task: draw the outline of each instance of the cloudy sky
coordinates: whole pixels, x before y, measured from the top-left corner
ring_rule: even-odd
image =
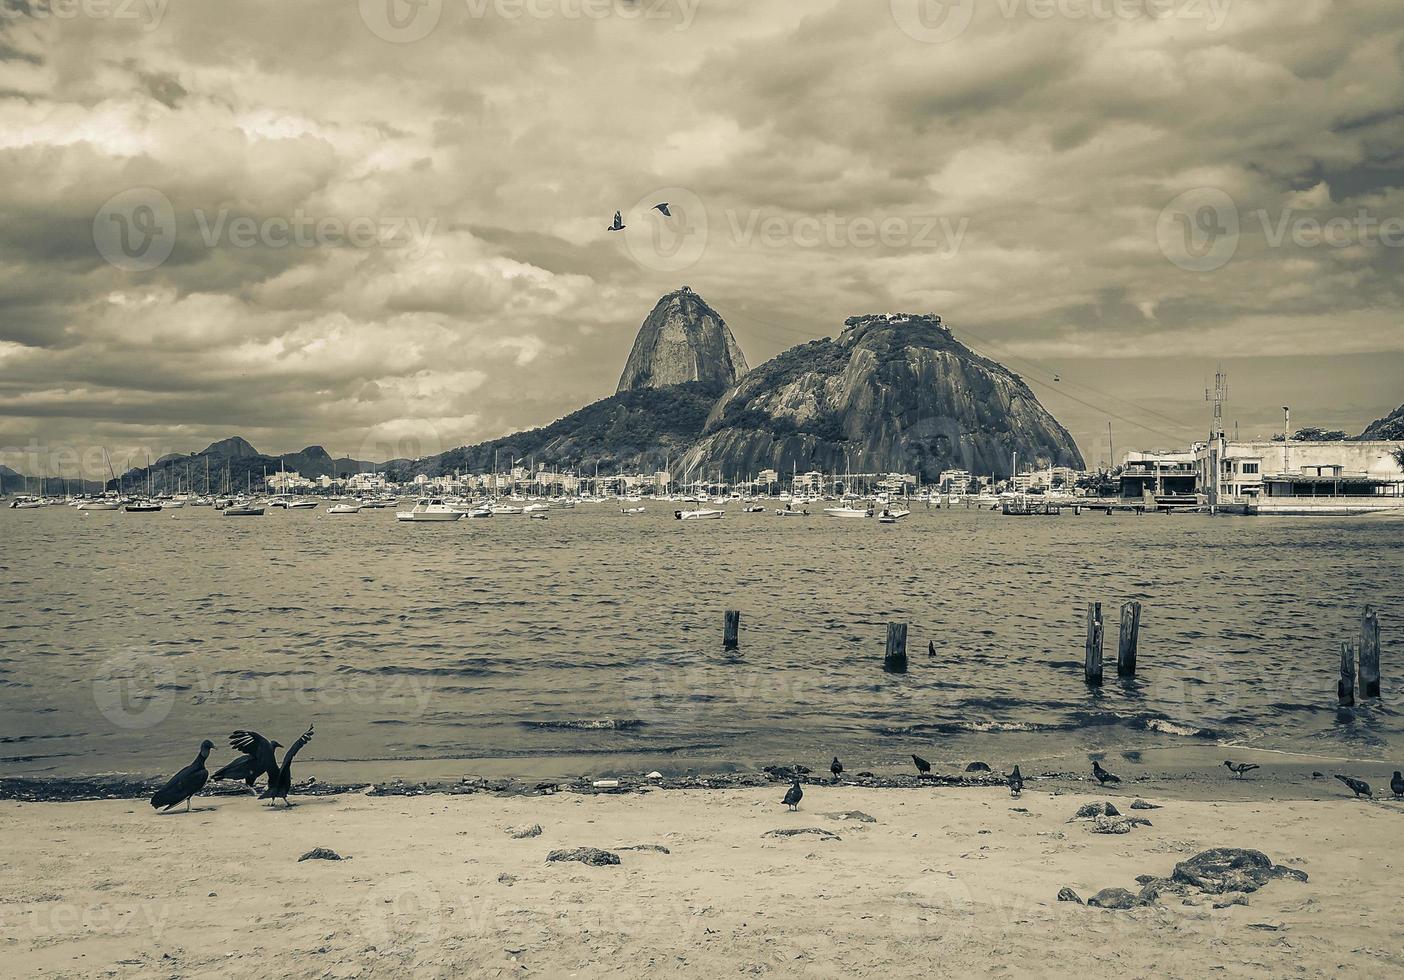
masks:
[[[1188,442],[1209,428],[1203,388],[1220,364],[1232,378],[1227,419],[1245,435],[1274,432],[1288,403],[1295,423],[1358,429],[1404,401],[1400,271],[1404,244],[1404,28],[1396,0],[424,0],[56,0],[0,6],[0,447],[76,447],[109,446],[115,455],[189,451],[236,432],[267,452],[314,444],[367,458],[435,451],[548,421],[613,391],[636,329],[659,295],[687,282],[725,316],[752,365],[804,340],[836,333],[846,315],[877,310],[938,311],[972,347],[1021,371],[1095,462],[1108,454],[1108,420],[1120,450]],[[616,208],[625,211],[626,233],[604,232]],[[673,220],[647,210],[659,199],[674,203]]]

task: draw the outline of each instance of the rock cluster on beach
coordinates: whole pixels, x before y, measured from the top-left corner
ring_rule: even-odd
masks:
[[[1273,863],[1264,853],[1255,850],[1225,847],[1207,850],[1177,864],[1169,877],[1144,875],[1137,879],[1140,889],[1135,892],[1119,887],[1104,888],[1086,900],[1087,906],[1115,910],[1125,910],[1157,904],[1164,895],[1175,895],[1187,898],[1195,893],[1223,897],[1214,903],[1215,909],[1248,904],[1247,896],[1273,880],[1286,879],[1304,882],[1309,879],[1304,871]],[[1083,902],[1074,891],[1065,887],[1058,894],[1058,901]]]

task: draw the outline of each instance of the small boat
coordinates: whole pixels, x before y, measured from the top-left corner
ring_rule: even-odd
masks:
[[[748,506],[743,509],[743,513],[763,513],[765,509],[763,506]]]
[[[879,523],[888,524],[894,524],[910,516],[910,510],[897,510],[885,509],[878,517]]]
[[[360,504],[339,503],[329,508],[327,512],[330,515],[354,514],[359,513],[362,508]]]
[[[400,511],[396,513],[396,520],[406,522],[450,522],[459,520],[464,516],[463,512],[447,504],[441,498],[421,498],[410,511]]]
[[[796,510],[787,507],[783,509],[776,509],[775,514],[779,517],[806,517],[810,516],[810,512],[806,509]]]
[[[127,512],[140,513],[157,512],[162,510],[163,506],[161,502],[153,500],[133,500],[125,505],[124,510]]]
[[[491,504],[488,508],[493,515],[515,515],[523,513],[523,508],[507,504]]]
[[[163,501],[162,505],[163,509],[169,510],[182,508],[186,505],[186,501],[183,499],[173,499],[169,500]]]
[[[250,502],[248,503],[232,503],[224,507],[221,512],[225,517],[258,516],[263,516],[266,508],[260,504]]]
[[[97,498],[83,501],[77,504],[77,510],[84,511],[116,511],[120,509],[121,504],[120,500],[113,498]]]
[[[550,515],[543,513],[533,513],[528,515],[528,519],[533,520],[548,520]]]
[[[289,510],[295,509],[304,510],[314,509],[319,506],[319,502],[314,500],[307,500],[297,500],[289,501],[284,504],[285,508]]]
[[[631,508],[621,508],[621,514],[628,515],[634,515],[646,513],[646,508],[641,506],[637,507]]]
[[[550,509],[550,505],[545,503],[534,503],[526,505],[522,509],[522,513],[532,514],[546,511]]]
[[[10,509],[37,509],[46,506],[44,502],[38,498],[34,497],[19,497],[12,501],[10,505]]]
[[[687,511],[681,510],[675,511],[675,518],[682,521],[695,520],[713,520],[725,518],[725,511],[712,509],[700,509]]]
[[[873,516],[873,510],[870,508],[863,508],[848,506],[839,506],[835,507],[825,508],[823,512],[826,516],[838,518],[865,518]]]

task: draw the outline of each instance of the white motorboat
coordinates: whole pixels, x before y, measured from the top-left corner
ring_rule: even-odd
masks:
[[[10,509],[37,509],[45,506],[45,502],[35,497],[19,497],[11,502]]]
[[[880,514],[878,519],[880,523],[887,524],[894,524],[910,516],[910,510],[898,510],[884,509]]]
[[[515,515],[523,513],[523,508],[512,505],[498,503],[489,505],[488,510],[495,515]]]
[[[628,508],[621,508],[621,514],[631,516],[646,513],[646,508],[642,506],[638,507]]]
[[[286,509],[291,510],[295,509],[302,510],[316,509],[319,505],[319,501],[313,500],[300,499],[286,502],[284,505]]]
[[[806,517],[810,516],[810,512],[806,509],[797,510],[786,507],[787,508],[775,510],[776,517]]]
[[[121,505],[121,501],[116,498],[98,498],[79,502],[76,509],[82,511],[116,511],[120,509]]]
[[[823,512],[826,516],[837,518],[867,518],[873,516],[873,510],[870,508],[863,508],[848,506],[833,507],[825,508]]]
[[[186,504],[185,499],[172,499],[163,501],[162,504],[163,509],[170,510],[183,508]]]
[[[459,520],[464,516],[463,512],[447,504],[441,498],[421,498],[410,511],[396,511],[396,517],[398,521],[409,522],[450,522]]]
[[[362,508],[360,504],[340,503],[329,508],[327,512],[330,515],[335,515],[354,514],[359,513]]]
[[[263,516],[266,508],[261,504],[253,502],[230,503],[221,510],[224,517],[242,517]]]
[[[543,512],[550,509],[550,505],[545,503],[531,503],[522,508],[522,512],[528,514],[533,514]]]
[[[725,511],[712,509],[700,509],[687,511],[681,510],[675,511],[675,518],[682,521],[697,520],[713,520],[725,518]]]

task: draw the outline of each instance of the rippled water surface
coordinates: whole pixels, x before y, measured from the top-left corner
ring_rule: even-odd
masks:
[[[330,517],[323,508],[235,520],[206,508],[152,514],[84,513],[66,507],[0,512],[0,774],[160,771],[203,739],[248,726],[287,742],[315,719],[318,734],[307,757],[380,764],[412,759],[554,760],[604,753],[620,764],[661,757],[680,770],[842,755],[850,769],[898,762],[913,750],[936,759],[1231,742],[1312,754],[1375,760],[1404,750],[1399,702],[1404,524],[1360,519],[1255,519],[1193,516],[1009,518],[987,512],[919,510],[903,525],[730,513],[723,522],[677,523],[668,504],[650,503],[648,515],[627,518],[605,505],[555,512],[545,522],[505,516],[440,525],[399,525],[389,510]],[[1354,637],[1363,604],[1382,609],[1386,700],[1348,713],[1334,706],[1339,641]],[[1125,685],[1114,678],[1117,605],[1131,598],[1144,602],[1140,678]],[[1091,692],[1080,678],[1086,601],[1107,607],[1108,683]],[[912,672],[899,678],[880,671],[887,621],[909,622]],[[743,611],[741,651],[721,650],[723,610]]]

